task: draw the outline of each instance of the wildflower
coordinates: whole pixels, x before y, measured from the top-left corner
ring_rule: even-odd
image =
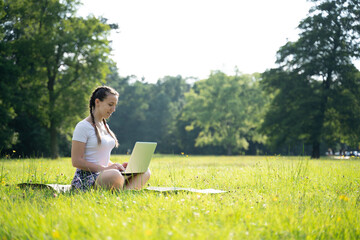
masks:
[[[145,233],[148,237],[149,236],[152,234],[152,231],[148,229],[148,230],[145,231]]]
[[[184,152],[181,152],[181,155],[184,155]]]
[[[337,220],[337,222],[341,221],[341,217],[338,217]]]
[[[185,156],[188,157],[188,155]]]
[[[339,199],[343,201],[347,201],[350,199],[346,196],[344,195],[341,195],[340,197],[339,195]]]
[[[271,200],[276,201],[278,200],[277,197],[272,197],[274,198]]]
[[[13,150],[11,151],[14,153],[17,151]]]
[[[55,238],[60,238],[60,235],[58,231],[57,230],[53,230],[52,233],[52,237]]]
[[[56,192],[55,194],[54,192],[53,197],[56,198],[57,196]]]
[[[200,215],[200,213],[195,212],[193,213],[195,217],[199,217]]]

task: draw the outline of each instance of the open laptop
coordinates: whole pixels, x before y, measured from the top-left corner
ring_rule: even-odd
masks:
[[[125,171],[121,172],[123,176],[124,175],[130,175],[138,173],[142,173],[146,172],[149,166],[150,162],[151,159],[157,145],[157,143],[155,142],[136,142],[131,155],[130,159],[126,168]]]

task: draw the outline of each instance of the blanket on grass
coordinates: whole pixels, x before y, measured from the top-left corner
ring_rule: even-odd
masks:
[[[189,192],[202,193],[211,194],[222,193],[226,193],[227,191],[212,189],[199,189],[189,188],[169,187],[147,187],[149,188],[145,188],[145,190],[161,192],[177,192],[182,191]],[[71,185],[52,184],[48,184],[28,183],[21,183],[17,185],[21,188],[24,188],[29,187],[35,189],[46,189],[61,193],[67,192],[71,190]]]

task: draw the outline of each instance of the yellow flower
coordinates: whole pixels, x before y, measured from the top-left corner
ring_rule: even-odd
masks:
[[[188,155],[185,156],[188,157]]]
[[[145,234],[148,236],[150,236],[152,233],[153,232],[149,229],[145,231]]]
[[[14,153],[17,151],[13,150],[13,154]]]
[[[184,155],[184,152],[181,152],[181,155]]]
[[[339,195],[339,199],[343,201],[347,201],[350,199],[346,196],[344,195],[341,195],[340,197]]]
[[[272,197],[274,198],[271,200],[276,201],[279,199],[277,197]]]
[[[337,220],[337,222],[341,221],[341,217],[338,217]]]
[[[60,238],[60,235],[58,231],[57,230],[53,230],[52,233],[52,237],[55,238]]]

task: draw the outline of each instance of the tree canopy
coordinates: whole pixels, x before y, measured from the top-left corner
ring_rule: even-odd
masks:
[[[313,145],[312,156],[317,159],[320,155],[320,143],[326,141],[330,143],[336,141],[345,141],[349,143],[349,135],[352,141],[359,143],[359,137],[360,132],[356,132],[358,120],[358,102],[359,90],[358,71],[353,64],[353,60],[359,58],[360,42],[360,23],[359,19],[360,1],[336,0],[312,0],[316,4],[310,11],[308,17],[301,21],[298,28],[301,32],[297,41],[289,42],[279,49],[277,61],[279,68],[267,71],[264,75],[264,84],[268,90],[276,94],[267,114],[263,126],[264,131],[276,145],[291,141],[301,140]],[[350,105],[349,99],[355,100]],[[347,121],[342,118],[346,115]],[[350,134],[349,129],[355,134]]]
[[[195,146],[205,146],[207,145],[223,147],[230,154],[248,149],[249,145],[249,141],[258,142],[264,142],[264,137],[257,133],[256,129],[261,121],[262,106],[265,104],[265,99],[262,95],[261,89],[258,86],[259,74],[228,76],[221,72],[213,72],[208,79],[196,82],[193,88],[190,92],[186,94],[186,104],[181,117],[191,122],[186,128],[190,132],[196,127],[200,128],[196,141]]]
[[[11,99],[6,96],[1,96],[7,111],[4,121],[16,117],[12,132],[21,132],[18,143],[24,145],[33,139],[33,143],[47,145],[52,157],[57,157],[59,153],[58,144],[58,136],[71,133],[74,124],[79,118],[78,112],[83,112],[86,105],[87,97],[95,86],[105,82],[105,78],[111,63],[109,56],[111,50],[108,38],[111,28],[105,19],[100,19],[90,16],[86,19],[76,16],[76,8],[79,3],[74,0],[61,1],[53,0],[41,1],[27,0],[23,1],[13,0],[2,2],[4,6],[1,11],[1,34],[2,64],[6,64],[7,71],[5,75],[8,82],[16,82],[13,92],[18,92],[16,101],[12,101],[14,106],[9,106],[7,102]],[[36,134],[44,130],[49,133],[49,138],[43,137],[37,141]],[[20,151],[28,152],[25,145]],[[28,124],[28,130],[21,129]],[[7,84],[6,88],[11,88],[11,84]],[[69,102],[76,102],[76,104],[69,104]],[[15,108],[15,114],[12,113]]]

